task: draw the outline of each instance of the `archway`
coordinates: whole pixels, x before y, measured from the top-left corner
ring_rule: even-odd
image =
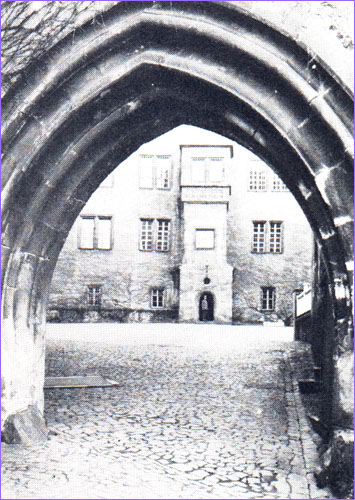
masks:
[[[52,48],[45,57],[26,68],[23,78],[8,92],[3,101],[3,235],[3,342],[4,420],[31,406],[42,412],[45,311],[48,288],[58,255],[71,225],[90,195],[115,166],[143,143],[182,123],[193,124],[216,132],[242,144],[266,161],[282,178],[305,212],[322,252],[329,280],[332,315],[334,319],[334,369],[337,382],[334,415],[339,425],[349,426],[353,418],[341,400],[347,382],[340,380],[341,361],[350,349],[348,326],[351,316],[350,306],[343,308],[344,296],[350,297],[352,262],[352,122],[353,100],[346,88],[313,56],[284,34],[227,3],[181,2],[122,2],[103,14],[102,24],[87,23],[74,37],[69,36]],[[26,361],[19,370],[13,371],[17,359],[22,359],[25,351]]]

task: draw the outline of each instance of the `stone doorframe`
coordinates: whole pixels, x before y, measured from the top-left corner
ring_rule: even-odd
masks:
[[[198,305],[199,321],[213,321],[215,316],[215,299],[214,294],[209,291],[204,291],[199,294],[198,299]],[[203,319],[202,302],[204,296],[207,296],[207,299],[208,307],[206,319]]]
[[[90,22],[52,47],[44,57],[24,68],[22,77],[3,98],[3,264],[2,269],[3,355],[3,422],[29,407],[41,415],[43,409],[44,348],[46,302],[51,278],[60,250],[73,223],[90,196],[108,174],[142,144],[181,124],[191,124],[219,133],[247,147],[270,165],[286,184],[303,209],[323,253],[329,281],[333,317],[334,417],[338,425],[348,427],[353,419],[348,407],[342,404],[343,393],[347,398],[349,380],[340,373],[341,359],[352,351],[349,329],[351,323],[350,288],[352,281],[353,252],[352,247],[353,97],[337,76],[308,49],[298,45],[294,39],[229,2],[120,2],[100,16],[100,23]],[[349,305],[344,309],[344,295]]]

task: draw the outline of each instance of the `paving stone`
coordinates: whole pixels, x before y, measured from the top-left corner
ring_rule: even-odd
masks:
[[[185,462],[187,463],[174,463],[173,466],[176,470],[183,472],[190,472],[194,470],[195,470],[195,466],[190,462]]]
[[[219,349],[218,330],[215,344],[196,346],[180,345],[178,335],[175,341],[163,346],[151,339],[146,340],[145,325],[136,325],[142,328],[142,341],[136,345],[115,343],[114,334],[111,341],[90,343],[71,340],[49,339],[46,347],[51,360],[48,376],[60,376],[75,373],[80,376],[93,372],[92,366],[104,367],[105,377],[120,382],[120,388],[58,389],[46,392],[45,413],[51,438],[34,452],[9,446],[3,450],[3,482],[9,498],[276,498],[309,498],[305,494],[311,476],[305,468],[300,439],[304,440],[308,468],[316,459],[316,451],[307,429],[307,422],[298,425],[300,399],[293,393],[299,388],[293,383],[286,360],[297,349],[303,349],[302,345],[285,342],[253,345],[243,336],[226,350]],[[319,490],[313,483],[311,498],[331,498],[328,491]],[[164,331],[164,325],[154,325],[155,332]],[[272,383],[278,390],[262,389]],[[99,337],[104,326],[97,324]],[[75,336],[75,325],[64,325],[72,329]],[[118,329],[125,325],[113,325]]]
[[[195,470],[189,473],[188,474],[189,478],[195,480],[201,480],[205,478],[209,475],[206,471],[202,470]]]

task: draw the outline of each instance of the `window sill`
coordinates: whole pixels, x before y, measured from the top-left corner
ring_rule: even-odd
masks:
[[[103,251],[105,252],[112,251],[112,248],[108,249],[94,248],[83,248],[79,247],[76,249],[86,251],[101,251],[99,252]]]
[[[281,255],[285,252],[281,251],[283,252],[275,252],[265,251],[261,252],[253,251],[252,249],[251,253],[254,254],[264,254],[277,255]]]

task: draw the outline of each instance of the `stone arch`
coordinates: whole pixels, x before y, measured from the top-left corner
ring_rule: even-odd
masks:
[[[26,68],[23,77],[8,92],[3,101],[3,230],[2,305],[4,326],[3,349],[9,353],[4,367],[3,420],[32,405],[41,413],[43,406],[44,327],[47,292],[58,255],[73,222],[92,193],[109,173],[143,143],[182,123],[196,125],[221,134],[244,145],[267,162],[283,179],[305,212],[323,253],[331,287],[332,309],[337,335],[344,340],[351,311],[337,300],[334,283],[341,284],[348,296],[352,265],[352,122],[353,100],[349,91],[323,63],[285,34],[227,2],[121,2],[101,15],[101,24],[86,23],[81,30],[63,39],[43,57]],[[15,373],[12,366],[27,349],[27,362]]]

